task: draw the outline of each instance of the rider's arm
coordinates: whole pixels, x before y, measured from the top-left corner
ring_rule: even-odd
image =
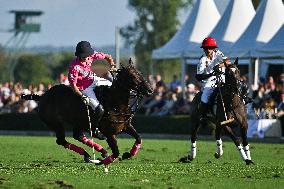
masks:
[[[206,80],[207,79],[213,75],[212,69],[211,69],[210,65],[207,64],[207,61],[203,56],[200,60],[200,61],[197,67],[197,72],[196,76],[195,76],[198,81]]]
[[[111,67],[115,66],[115,64],[111,55],[107,54],[105,54],[105,58],[104,59],[108,62]]]
[[[76,85],[78,76],[78,71],[76,67],[77,66],[70,68],[68,75],[68,80],[72,89],[80,96],[82,96],[82,94],[79,89]]]
[[[199,81],[205,80],[212,76],[213,76],[213,71],[212,73],[206,74],[207,73],[200,74],[196,74],[195,78]]]
[[[72,84],[70,84],[71,87],[75,92],[76,93],[80,96],[84,96],[83,95],[78,88],[73,82]]]

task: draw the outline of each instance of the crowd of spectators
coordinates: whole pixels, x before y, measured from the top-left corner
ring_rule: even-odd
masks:
[[[183,96],[181,83],[177,75],[173,75],[172,81],[168,83],[165,83],[160,74],[154,76],[150,74],[147,78],[154,90],[154,94],[150,97],[142,100],[139,112],[149,116],[158,116],[184,114],[188,114],[190,110],[191,104],[194,97],[200,90],[199,84],[191,83],[187,74],[185,78],[185,93]],[[248,104],[248,115],[250,119],[276,118],[284,114],[284,91],[283,87],[284,81],[284,73],[278,78],[274,78],[270,75],[267,80],[260,79],[258,86],[252,86],[251,91],[251,96],[253,99],[253,103]],[[37,106],[37,102],[33,101],[25,101],[20,98],[21,94],[37,94],[41,95],[52,86],[52,84],[46,85],[42,84],[42,83],[36,86],[30,85],[26,88],[23,87],[21,83],[4,82],[6,83],[0,83],[0,113],[9,113],[14,112],[23,113],[33,111]],[[57,84],[64,84],[68,85],[68,79],[63,73],[58,78]],[[244,76],[243,80],[247,80]]]
[[[5,83],[0,83],[0,114],[7,113],[25,113],[33,111],[38,106],[37,102],[32,100],[28,101],[22,100],[21,97],[22,94],[36,94],[40,95],[44,94],[46,90],[50,89],[53,85],[51,84],[45,85],[41,83],[37,85],[29,85],[29,86],[25,88],[21,83],[17,82],[18,83],[8,82],[3,82]],[[60,74],[56,83],[57,84],[69,84],[67,78],[64,74]]]
[[[261,78],[257,86],[252,86],[252,94],[253,102],[249,107],[251,111],[248,113],[253,112],[249,115],[255,116],[254,115],[259,119],[271,119],[279,117],[283,115],[284,115],[284,74],[281,74],[280,77],[275,79],[271,76],[269,76],[267,80]]]
[[[163,81],[160,75],[156,75],[154,78],[151,74],[148,79],[155,91],[153,96],[143,101],[142,106],[142,110],[144,110],[145,115],[155,116],[159,116],[175,114],[188,114],[190,110],[191,104],[194,97],[200,90],[199,84],[190,83],[187,74],[185,80],[185,94],[183,98],[181,83],[178,79],[176,75],[173,75],[173,78],[171,82],[167,84]],[[274,78],[270,75],[267,80],[260,78],[257,86],[252,86],[250,90],[250,95],[253,100],[253,102],[247,105],[249,119],[273,119],[284,115],[284,74],[281,74],[279,78]],[[244,75],[241,79],[247,83],[247,79]]]

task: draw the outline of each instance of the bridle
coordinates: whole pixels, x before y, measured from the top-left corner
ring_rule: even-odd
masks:
[[[130,122],[134,115],[137,111],[140,103],[144,95],[142,93],[143,88],[145,80],[140,80],[135,86],[130,88],[120,81],[119,81],[117,77],[114,77],[114,79],[113,83],[116,83],[116,87],[117,87],[125,91],[129,91],[129,101],[132,102],[132,103],[128,105],[129,110],[130,108],[130,113],[121,112],[115,109],[113,110],[117,111],[115,113],[111,112],[106,112],[110,115],[115,116],[123,116],[128,117],[127,119],[123,121],[111,120],[111,122],[115,124],[128,123]],[[122,71],[120,68],[119,70],[115,71],[118,73]],[[138,74],[136,70],[135,69],[137,75]]]

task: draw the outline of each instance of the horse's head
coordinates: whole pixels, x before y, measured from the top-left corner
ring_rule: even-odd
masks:
[[[240,72],[238,68],[238,59],[237,57],[233,64],[229,63],[230,64],[225,64],[225,85],[226,85],[230,88],[236,92],[238,89],[238,84],[241,79],[240,74]]]
[[[130,58],[129,63],[127,66],[123,66],[122,64],[122,68],[118,70],[117,80],[122,83],[125,89],[132,90],[136,92],[137,94],[145,96],[150,96],[153,92],[153,90],[150,84],[146,81],[141,73],[135,68],[131,59]]]

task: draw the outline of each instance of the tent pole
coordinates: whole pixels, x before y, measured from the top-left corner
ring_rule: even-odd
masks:
[[[182,93],[184,100],[185,98],[185,79],[184,81],[185,77],[185,72],[186,60],[184,57],[181,62],[181,79]]]
[[[248,78],[249,90],[250,88],[249,92],[250,96],[252,94],[252,90],[251,89],[253,82],[253,67],[255,60],[256,59],[252,58],[251,57],[248,69],[249,72],[248,75],[249,73]]]
[[[258,85],[258,81],[259,69],[259,58],[257,58],[256,57],[255,62],[254,69],[255,67],[254,72],[254,86],[257,86]]]

